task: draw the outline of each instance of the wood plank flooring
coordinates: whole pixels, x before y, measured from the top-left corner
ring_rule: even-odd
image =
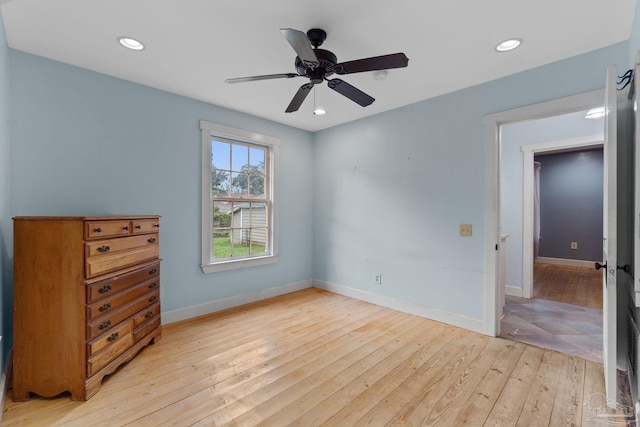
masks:
[[[5,402],[2,425],[59,426],[223,426],[356,426],[365,425],[492,426],[603,425],[624,425],[623,406],[614,411],[605,408],[603,366],[579,358],[499,338],[490,337],[316,289],[309,289],[163,327],[163,339],[146,349],[104,382],[101,390],[88,402],[74,402],[66,395],[45,400],[34,395],[28,402],[12,402],[10,392]]]
[[[558,265],[535,263],[534,270],[533,297],[537,298],[583,306],[602,309],[603,299],[603,291],[602,272],[598,271],[594,268],[574,267]]]

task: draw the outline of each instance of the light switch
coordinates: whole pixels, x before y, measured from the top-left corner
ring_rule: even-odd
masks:
[[[472,225],[470,224],[460,224],[459,229],[459,235],[462,236],[472,236]]]

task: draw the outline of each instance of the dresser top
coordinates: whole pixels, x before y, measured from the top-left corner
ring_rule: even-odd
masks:
[[[94,221],[117,220],[122,220],[151,219],[160,218],[160,215],[109,215],[105,216],[17,216],[12,219],[15,220],[27,220],[31,221],[35,220],[58,221]]]

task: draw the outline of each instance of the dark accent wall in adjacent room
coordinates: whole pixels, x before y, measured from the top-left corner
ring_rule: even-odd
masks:
[[[556,258],[595,261],[602,260],[603,183],[603,152],[601,148],[588,150],[539,155],[534,159],[542,164],[540,175],[540,237],[539,256]],[[571,249],[571,242],[577,242],[577,249]]]

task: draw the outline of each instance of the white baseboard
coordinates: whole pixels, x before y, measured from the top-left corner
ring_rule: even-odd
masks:
[[[162,312],[162,323],[167,324],[176,322],[238,306],[289,293],[312,287],[312,280],[306,280],[299,282],[290,284],[261,290],[228,298],[212,301],[206,303],[165,312]]]
[[[321,289],[389,308],[399,311],[415,315],[466,329],[485,334],[485,328],[484,321],[463,316],[405,301],[357,289],[318,280],[313,280],[313,287]]]
[[[519,287],[506,285],[505,288],[505,294],[511,296],[519,297],[522,298],[523,296],[523,291],[522,287]]]
[[[535,261],[535,263],[549,264],[569,266],[578,267],[591,268],[595,268],[595,261],[565,259],[546,257],[538,257]]]

